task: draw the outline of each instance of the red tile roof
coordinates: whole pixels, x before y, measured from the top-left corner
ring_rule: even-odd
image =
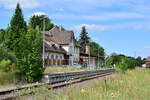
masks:
[[[146,61],[149,62],[150,62],[150,55],[147,59],[146,57]]]
[[[56,42],[60,44],[69,44],[72,40],[74,37],[74,32],[72,31],[61,30],[58,26],[55,26],[55,27],[48,31],[45,31],[45,34],[47,34],[51,36],[51,40],[52,39]]]

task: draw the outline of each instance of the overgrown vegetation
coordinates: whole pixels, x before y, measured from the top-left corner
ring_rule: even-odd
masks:
[[[37,30],[43,31],[43,29],[49,31],[47,30],[49,30],[54,27],[54,25],[48,17],[49,16],[43,15],[34,15],[30,17],[29,26],[34,29],[39,29]],[[44,28],[45,28],[46,29],[44,29]]]
[[[4,59],[8,59],[12,61],[13,62],[17,61],[16,60],[14,53],[9,50],[2,44],[0,44],[0,52],[1,56],[0,57],[0,61]]]
[[[18,71],[15,65],[16,65],[16,57],[13,52],[12,52],[5,47],[4,47],[2,43],[0,46],[0,88],[5,88],[6,86],[6,89],[9,84],[9,87],[14,86],[17,82],[18,84],[18,79],[16,75],[16,74]]]
[[[76,88],[72,88],[68,89],[65,93],[63,93],[58,96],[57,95],[55,100],[149,100],[150,84],[149,86],[150,80],[150,70],[148,69],[142,69],[138,68],[134,70],[129,70],[125,73],[127,74],[118,73],[120,74],[114,79],[108,79],[105,81],[101,81],[103,82],[98,81],[89,86],[88,86],[85,88],[80,87]]]
[[[33,93],[34,96],[28,96],[30,97],[26,96],[21,96],[16,98],[16,100],[52,100],[50,99],[54,98],[54,96],[51,90],[52,87],[49,85],[43,85],[42,88],[31,88],[33,87],[23,90],[21,90],[18,95],[24,95],[28,94]]]
[[[5,72],[14,73],[18,75],[17,79],[21,79],[22,81],[33,82],[40,80],[41,77],[44,69],[43,70],[41,54],[42,46],[42,37],[41,32],[28,27],[25,21],[24,20],[23,14],[19,4],[17,4],[15,11],[12,18],[10,22],[10,26],[5,30],[0,30],[0,70]]]
[[[133,69],[137,66],[141,67],[143,63],[144,64],[145,63],[144,60],[143,61],[140,57],[136,58],[128,56],[122,55],[112,54],[112,55],[106,58],[106,66],[114,68],[120,69],[125,72],[127,69]]]
[[[7,72],[4,71],[0,69],[0,89],[4,89],[5,88],[10,89],[8,88],[13,87],[17,84],[19,84],[20,81],[18,79],[16,75],[16,72],[18,71],[15,70]]]
[[[114,77],[116,78],[107,78],[103,80],[92,81],[94,82],[90,84],[86,84],[88,85],[83,87],[79,85],[75,88],[72,86],[65,91],[60,93],[52,93],[52,91],[49,91],[48,88],[38,89],[37,93],[36,92],[32,99],[33,100],[37,100],[38,97],[38,100],[43,100],[43,97],[45,100],[49,99],[58,100],[149,100],[150,84],[149,86],[150,80],[150,69],[147,69],[137,68],[133,70],[127,70],[127,72],[125,73],[120,72]],[[25,99],[21,99],[21,100],[25,100],[28,98],[23,98]],[[41,94],[37,95],[36,94],[40,93]]]

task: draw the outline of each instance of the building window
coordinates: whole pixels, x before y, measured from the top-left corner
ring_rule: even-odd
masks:
[[[44,55],[45,60],[46,59],[47,59],[48,54],[46,52]]]
[[[49,59],[49,56],[47,56],[47,59]]]
[[[61,61],[62,60],[62,56],[60,56]]]
[[[51,59],[51,55],[49,53],[49,59]]]
[[[54,59],[54,55],[51,55],[51,59]]]
[[[58,59],[58,55],[56,55],[56,59]]]

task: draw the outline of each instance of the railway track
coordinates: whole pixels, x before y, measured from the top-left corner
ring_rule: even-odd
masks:
[[[99,70],[91,71],[75,72],[61,73],[53,74],[49,74],[45,75],[44,79],[43,77],[43,82],[44,82],[46,83],[41,83],[35,84],[28,86],[23,86],[16,88],[11,89],[2,91],[0,91],[0,100],[15,100],[16,97],[26,95],[31,94],[34,92],[32,91],[26,94],[21,95],[20,96],[19,91],[32,88],[40,88],[44,86],[42,85],[50,85],[52,89],[55,89],[63,87],[68,85],[77,83],[87,80],[93,79],[98,77],[102,77],[108,75],[109,75],[115,72],[115,69],[108,69],[106,70]]]

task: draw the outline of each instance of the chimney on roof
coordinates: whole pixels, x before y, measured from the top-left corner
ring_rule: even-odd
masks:
[[[62,31],[62,26],[59,26],[59,31]]]

